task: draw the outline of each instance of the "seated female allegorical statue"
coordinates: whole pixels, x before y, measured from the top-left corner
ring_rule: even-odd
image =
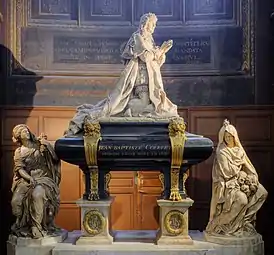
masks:
[[[16,222],[12,225],[12,234],[19,237],[26,237],[39,238],[56,231],[57,229],[54,223],[54,218],[58,212],[60,201],[59,185],[61,180],[60,161],[56,155],[52,145],[43,136],[36,138],[25,124],[21,124],[14,127],[13,132],[13,141],[19,145],[14,154],[14,175],[12,189],[13,194],[11,204],[13,213],[16,218]]]
[[[166,41],[160,47],[156,46],[152,35],[156,26],[157,18],[155,14],[151,13],[147,13],[141,17],[139,27],[137,31],[133,33],[124,48],[122,54],[122,58],[126,65],[117,82],[115,89],[111,92],[107,98],[99,102],[95,105],[85,104],[78,107],[75,115],[70,122],[66,135],[73,135],[78,133],[83,130],[84,119],[88,117],[93,120],[103,117],[119,116],[132,117],[158,117],[163,118],[178,117],[177,108],[167,97],[164,88],[160,69],[165,61],[167,51],[169,51],[173,44],[172,40]]]
[[[210,211],[210,218],[206,230],[206,235],[229,236],[234,236],[239,237],[252,236],[257,234],[255,227],[256,214],[263,204],[267,197],[267,192],[263,186],[258,182],[258,175],[255,168],[249,159],[240,141],[235,127],[225,120],[223,126],[219,132],[219,142],[216,150],[216,154],[213,166],[212,175],[213,179],[212,190],[212,195]]]

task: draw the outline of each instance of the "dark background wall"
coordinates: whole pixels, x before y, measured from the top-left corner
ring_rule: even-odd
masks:
[[[162,70],[165,88],[169,96],[179,107],[180,113],[188,123],[188,131],[210,137],[216,145],[218,131],[224,118],[229,118],[236,126],[248,154],[258,170],[261,182],[269,192],[269,198],[258,215],[258,231],[263,234],[267,250],[271,255],[273,225],[269,220],[274,213],[270,206],[274,201],[273,181],[274,153],[274,113],[273,109],[274,97],[274,46],[273,42],[274,26],[269,16],[274,8],[273,0],[256,1],[251,0],[59,0],[6,0],[1,2],[0,10],[5,18],[1,28],[1,80],[0,85],[1,109],[1,209],[1,219],[5,219],[1,225],[1,230],[5,237],[1,242],[4,251],[5,243],[12,220],[10,207],[12,172],[12,158],[14,147],[10,140],[12,127],[19,123],[27,123],[35,133],[45,132],[52,142],[62,134],[74,112],[75,106],[84,103],[94,103],[107,96],[108,92],[113,88],[123,66],[120,57],[120,48],[137,27],[140,15],[148,11],[155,12],[158,16],[159,20],[155,35],[156,42],[160,43],[167,39],[173,39],[175,45],[167,57],[167,62]],[[156,173],[143,177],[147,186],[141,187],[130,186],[134,181],[134,175],[116,176],[112,184],[112,194],[116,195],[112,224],[116,229],[137,229],[158,228],[151,212],[157,207],[155,200],[161,188]],[[209,160],[191,170],[188,185],[189,195],[196,201],[190,213],[190,228],[203,230],[207,224],[211,191],[211,171],[213,155]],[[80,212],[73,202],[81,195],[83,187],[81,176],[77,168],[63,164],[62,169],[63,173],[61,189],[62,200],[58,223],[70,230],[80,228]]]
[[[88,101],[95,102],[100,98],[104,97],[107,91],[111,89],[123,67],[120,58],[120,49],[138,25],[141,14],[148,11],[155,12],[158,16],[159,20],[155,35],[156,42],[160,43],[169,38],[174,39],[174,47],[168,55],[166,64],[163,68],[163,74],[165,78],[165,87],[170,98],[179,106],[205,106],[270,104],[270,80],[269,75],[270,61],[265,59],[269,52],[270,24],[270,1],[261,6],[258,1],[250,0],[154,0],[144,1],[140,0],[82,1],[42,1],[30,1],[29,5],[23,7],[15,22],[17,29],[12,31],[12,51],[15,57],[25,68],[45,77],[41,82],[22,75],[22,69],[15,66],[6,95],[6,103],[10,105],[35,105],[74,106]],[[39,14],[39,4],[42,10]]]

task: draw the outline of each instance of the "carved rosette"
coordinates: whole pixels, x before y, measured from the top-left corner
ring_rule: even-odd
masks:
[[[97,152],[98,144],[101,139],[101,127],[99,122],[89,122],[85,120],[84,127],[84,144],[86,163],[90,171],[90,176],[91,188],[90,193],[88,199],[92,201],[99,200],[98,182],[99,178],[97,159]]]
[[[164,222],[164,226],[167,232],[171,235],[175,236],[179,235],[183,232],[184,228],[184,215],[181,211],[177,210],[171,210],[165,215]]]
[[[94,236],[98,235],[98,234],[102,233],[105,227],[106,221],[104,215],[97,209],[92,209],[94,210],[90,210],[85,213],[83,221],[83,226],[85,230],[89,235]]]
[[[169,130],[169,136],[171,144],[172,155],[171,156],[171,168],[170,172],[171,176],[171,185],[170,200],[175,201],[179,201],[183,200],[179,192],[179,178],[180,170],[183,160],[184,147],[186,138],[185,131],[186,128],[185,123],[183,118],[175,118],[170,121],[168,128]]]

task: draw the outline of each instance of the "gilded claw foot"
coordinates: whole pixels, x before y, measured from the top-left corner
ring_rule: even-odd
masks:
[[[92,201],[96,201],[100,199],[99,196],[98,192],[94,191],[92,191],[89,195],[88,200]]]
[[[170,200],[175,201],[182,201],[182,198],[179,192],[179,190],[173,191],[175,190],[171,190],[170,199]]]

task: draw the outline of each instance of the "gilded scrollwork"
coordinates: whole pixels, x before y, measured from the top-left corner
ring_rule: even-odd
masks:
[[[159,174],[159,179],[161,183],[161,191],[164,191],[165,184],[164,183],[164,174],[162,173]]]
[[[91,186],[90,193],[88,197],[88,200],[95,201],[100,199],[99,196],[99,189],[98,184],[99,176],[98,167],[91,167],[90,170],[90,178]]]
[[[171,235],[176,236],[181,234],[184,230],[184,215],[181,211],[177,210],[171,210],[173,211],[169,211],[165,216],[164,221],[164,226],[167,232]]]
[[[171,145],[172,152],[171,161],[171,172],[170,170],[171,178],[171,187],[170,200],[175,201],[180,201],[183,199],[182,198],[179,192],[179,176],[180,170],[183,160],[183,156],[185,140],[186,140],[185,130],[186,128],[185,123],[183,118],[175,118],[170,121],[168,128]]]
[[[98,122],[91,122],[85,121],[84,128],[84,143],[86,162],[88,167],[90,171],[90,176],[91,188],[90,193],[88,199],[93,201],[94,200],[99,200],[98,181],[99,177],[97,159],[97,152],[98,144],[101,139],[101,130],[100,123]]]
[[[105,174],[104,178],[105,188],[106,192],[110,193],[109,192],[109,185],[111,178],[111,173],[106,173],[108,174]]]
[[[185,185],[187,178],[188,180],[189,174],[189,170],[187,170],[183,175],[183,186],[182,184],[183,189],[183,193],[186,194],[187,194]]]
[[[94,210],[90,210],[85,213],[83,221],[83,226],[87,233],[92,236],[95,236],[103,232],[106,222],[104,215],[97,209],[92,209]]]

